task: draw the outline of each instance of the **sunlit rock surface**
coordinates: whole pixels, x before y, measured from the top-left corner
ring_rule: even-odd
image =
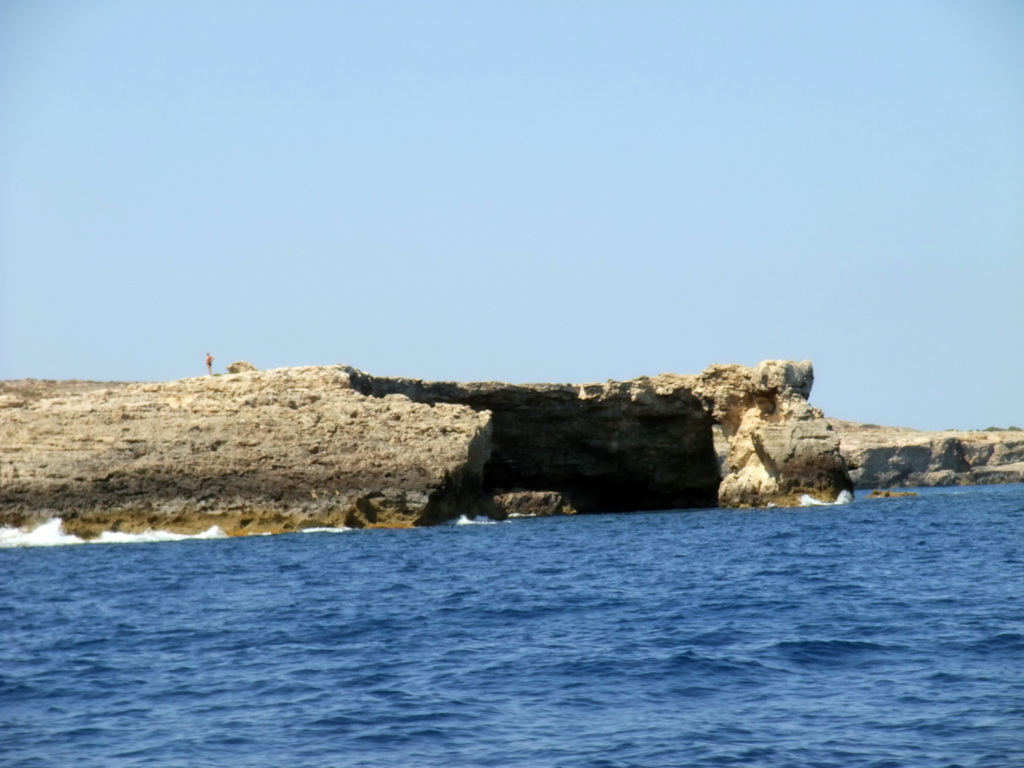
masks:
[[[767,361],[752,369],[741,365],[715,365],[698,375],[665,374],[626,381],[595,384],[510,384],[498,382],[453,383],[376,376],[347,368],[354,389],[376,397],[399,393],[421,403],[461,403],[493,414],[493,453],[483,473],[486,489],[515,487],[563,493],[580,513],[722,505],[733,507],[799,505],[804,494],[831,503],[852,486],[840,453],[838,437],[821,413],[806,402],[814,379],[810,362]],[[731,446],[724,479],[721,475],[711,430],[718,423]]]
[[[841,449],[849,465],[851,476],[857,488],[879,488],[1010,483],[1024,482],[1024,432],[1017,430],[956,431],[922,431],[829,419],[841,439]]]
[[[460,383],[377,377],[343,365],[247,372],[160,383],[0,382],[0,526],[32,526],[60,516],[68,533],[90,538],[105,530],[139,533],[152,529],[194,534],[216,525],[229,534],[277,532],[310,528],[427,525],[479,514],[494,517],[733,506],[800,505],[805,495],[828,504],[851,487],[836,432],[807,399],[814,376],[809,363],[768,361],[757,366],[715,365],[698,375],[665,374],[619,382],[563,384]],[[716,423],[729,446],[721,470],[712,431]]]
[[[720,505],[729,507],[798,506],[805,495],[821,502],[831,503],[853,488],[845,462],[840,453],[839,437],[820,411],[807,402],[813,382],[813,368],[809,362],[766,361],[753,368],[736,365],[712,365],[698,377],[695,390],[713,416],[727,445],[723,476],[718,495]]]
[[[26,526],[59,515],[68,532],[88,537],[106,529],[139,532],[153,528],[193,534],[216,524],[230,534],[294,530],[307,527],[404,526],[436,523],[476,510],[481,501],[481,473],[490,449],[490,415],[457,405],[426,406],[401,397],[371,398],[350,390],[346,372],[337,367],[315,367],[203,377],[163,383],[124,385],[91,390],[85,384],[69,387],[69,394],[50,397],[60,386],[6,384],[0,403],[0,461],[0,525]]]

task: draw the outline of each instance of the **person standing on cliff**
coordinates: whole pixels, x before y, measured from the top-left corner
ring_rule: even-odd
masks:
[[[209,375],[212,375],[212,364],[214,359],[212,355],[208,352],[206,355],[205,360]]]

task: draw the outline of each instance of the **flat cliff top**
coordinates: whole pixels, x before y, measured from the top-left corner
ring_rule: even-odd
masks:
[[[106,382],[83,380],[55,380],[26,378],[13,380],[0,380],[0,406],[15,406],[23,403],[46,398],[61,397],[127,386],[128,382]]]
[[[931,431],[902,427],[894,427],[848,421],[832,418],[828,418],[829,423],[840,435],[844,448],[874,447],[879,445],[898,446],[923,445],[936,439],[953,438],[963,441],[981,443],[1011,443],[1024,442],[1024,430],[1009,429],[961,430],[943,430]]]
[[[324,481],[341,470],[335,460],[344,455],[349,462],[344,471],[353,471],[352,458],[366,452],[372,457],[368,467],[358,466],[357,474],[387,472],[386,461],[411,451],[424,459],[429,454],[431,468],[440,475],[461,456],[461,447],[437,436],[459,434],[468,439],[486,424],[487,416],[457,405],[423,406],[399,396],[382,399],[367,398],[349,389],[346,374],[333,367],[308,367],[191,378],[159,383],[114,384],[95,382],[17,382],[0,390],[0,428],[7,455],[51,454],[66,459],[81,454],[109,461],[129,453],[135,466],[144,455],[160,463],[187,456],[193,471],[205,474],[237,471],[250,462],[252,456],[264,456],[271,463],[324,464]]]

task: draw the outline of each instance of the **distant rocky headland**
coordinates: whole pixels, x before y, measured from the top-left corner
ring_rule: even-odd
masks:
[[[1024,482],[1024,431],[1017,429],[989,429],[977,431],[959,431],[953,430],[930,432],[829,419],[830,423],[839,435],[842,453],[847,462],[855,487],[864,489],[879,488],[998,484]]]
[[[696,375],[665,374],[622,382],[524,385],[495,382],[460,383],[377,377],[347,366],[253,370],[160,383],[9,381],[0,384],[0,525],[26,527],[60,516],[68,532],[87,538],[106,530],[198,532],[216,524],[229,534],[276,532],[313,527],[402,527],[434,524],[459,517],[609,512],[715,506],[742,507],[797,505],[804,494],[828,503],[853,487],[835,429],[807,400],[814,378],[810,362],[767,361],[757,366],[715,365]],[[729,443],[725,471],[720,471],[712,428],[717,425]]]

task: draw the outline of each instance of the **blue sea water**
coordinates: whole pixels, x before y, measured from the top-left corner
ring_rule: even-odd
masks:
[[[0,549],[0,765],[101,767],[554,766],[808,766],[863,767],[1024,765],[1024,486],[922,490],[918,498],[856,501],[849,505],[751,511],[710,510],[537,519],[403,531],[364,531],[146,543]]]

